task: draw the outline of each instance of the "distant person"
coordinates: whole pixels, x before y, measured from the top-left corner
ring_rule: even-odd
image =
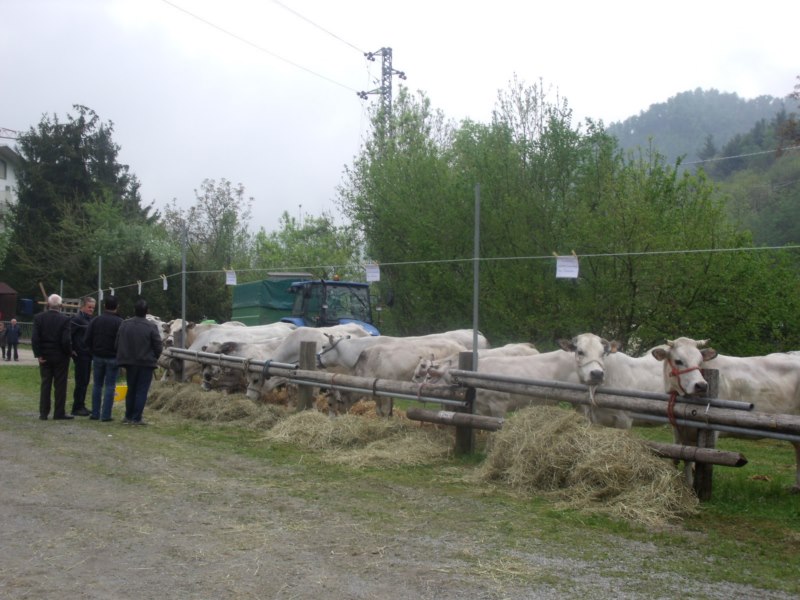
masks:
[[[6,337],[7,351],[6,360],[11,360],[12,356],[12,349],[13,351],[13,361],[19,361],[18,347],[21,331],[16,319],[12,317],[9,327],[7,328]]]
[[[84,342],[91,354],[91,359],[93,367],[93,383],[91,413],[90,419],[105,422],[113,421],[112,412],[115,390],[119,369],[117,361],[115,344],[119,328],[123,321],[117,313],[118,303],[116,296],[110,295],[104,299],[104,310],[101,315],[90,321],[86,331]]]
[[[4,361],[6,359],[7,332],[5,323],[0,320],[0,355]]]
[[[92,356],[91,351],[85,343],[84,339],[96,307],[96,300],[90,296],[81,298],[78,313],[70,320],[70,330],[75,381],[73,393],[73,401],[71,413],[74,416],[90,416],[90,412],[86,407],[86,395],[91,375]]]
[[[143,425],[142,417],[157,361],[162,351],[162,340],[156,324],[146,318],[148,306],[144,299],[138,299],[134,308],[135,316],[124,321],[120,326],[116,342],[117,358],[118,365],[126,369],[127,387],[125,417],[122,422],[126,424]]]
[[[62,297],[52,293],[47,300],[47,310],[35,315],[33,322],[33,329],[31,341],[33,353],[38,360],[41,378],[39,412],[39,419],[47,420],[50,412],[51,404],[51,389],[55,387],[53,414],[53,420],[66,420],[74,417],[65,413],[68,374],[71,354],[70,317],[61,313]]]

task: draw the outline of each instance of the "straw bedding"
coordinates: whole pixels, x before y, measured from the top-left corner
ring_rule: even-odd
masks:
[[[503,429],[488,436],[486,459],[469,478],[475,483],[506,487],[516,494],[547,496],[559,507],[600,514],[650,526],[662,525],[695,512],[698,504],[695,496],[669,461],[656,457],[643,442],[626,431],[593,426],[574,411],[556,407],[541,406],[522,409],[505,420]],[[373,402],[358,402],[349,414],[332,418],[323,413],[328,409],[325,400],[317,398],[317,410],[294,413],[284,405],[253,402],[242,395],[200,391],[196,385],[156,383],[151,390],[148,408],[215,423],[228,423],[265,433],[265,441],[287,443],[320,452],[323,461],[355,467],[397,467],[430,464],[451,458],[453,448],[453,431],[409,421],[401,411],[396,411],[393,419],[376,418]]]
[[[484,482],[503,483],[519,493],[545,495],[555,499],[559,506],[593,512],[648,525],[658,525],[692,513],[697,510],[697,499],[684,483],[680,473],[667,461],[656,457],[641,440],[634,437],[627,431],[593,426],[576,412],[555,407],[540,406],[522,409],[505,421],[503,429],[493,435],[487,458],[477,472],[477,479]]]

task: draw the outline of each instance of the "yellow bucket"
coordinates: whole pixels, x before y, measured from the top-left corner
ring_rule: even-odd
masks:
[[[114,402],[120,402],[125,400],[127,392],[127,385],[123,384],[119,384],[115,388]]]

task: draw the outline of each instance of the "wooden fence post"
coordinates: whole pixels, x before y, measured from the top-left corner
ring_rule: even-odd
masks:
[[[454,451],[456,455],[462,455],[474,452],[475,442],[475,436],[473,428],[469,426],[457,425],[455,429],[455,447]],[[475,387],[468,387],[466,397],[466,407],[463,409],[457,408],[455,412],[464,412],[470,414],[474,414],[474,409]],[[459,355],[459,363],[458,368],[462,370],[473,370],[473,356],[472,352],[461,352]]]
[[[299,368],[303,370],[316,370],[316,343],[306,341],[300,343]],[[312,409],[315,387],[304,385],[299,387],[297,394],[297,411]]]
[[[700,501],[707,501],[711,499],[712,493],[713,465],[709,463],[695,463],[693,486],[696,494]],[[718,398],[719,378],[719,372],[715,369],[702,369],[701,372],[708,384],[708,390],[705,397],[709,399]],[[697,429],[697,448],[705,448],[714,449],[716,444],[717,432],[710,429]],[[696,410],[703,410],[699,406]]]

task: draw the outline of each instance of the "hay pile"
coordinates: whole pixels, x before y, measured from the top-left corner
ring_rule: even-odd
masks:
[[[420,465],[438,461],[450,456],[452,452],[452,434],[435,430],[423,430],[405,419],[374,419],[348,414],[332,419],[321,413],[313,411],[305,411],[291,416],[279,422],[265,435],[268,441],[288,443],[317,451],[323,451],[322,457],[326,462],[357,467],[380,467]]]
[[[626,431],[592,426],[582,417],[573,411],[552,407],[531,407],[519,411],[505,422],[502,430],[494,434],[489,452],[477,475],[480,481],[505,483],[518,492],[543,494],[555,500],[560,507],[592,512],[651,526],[660,525],[697,511],[697,499],[684,483],[679,473],[668,461],[658,458],[639,440]]]
[[[182,417],[211,422],[237,425],[253,430],[268,429],[286,415],[286,409],[279,406],[255,403],[242,394],[224,394],[213,391],[204,391],[194,384],[157,382],[152,385],[148,398],[148,408],[166,413],[176,414]]]

